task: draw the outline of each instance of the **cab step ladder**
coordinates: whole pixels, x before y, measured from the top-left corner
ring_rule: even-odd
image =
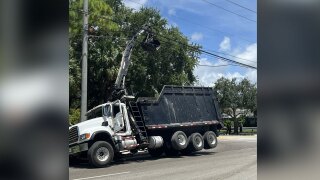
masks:
[[[134,118],[135,122],[136,123],[134,123],[138,131],[141,141],[141,142],[146,143],[148,143],[148,137],[145,126],[143,118],[141,115],[139,108],[136,102],[131,102],[133,101],[129,102],[131,112]]]

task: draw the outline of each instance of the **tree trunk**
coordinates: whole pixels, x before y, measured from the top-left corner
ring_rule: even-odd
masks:
[[[239,123],[237,118],[234,118],[234,134],[239,134]]]
[[[231,110],[233,111],[233,117],[234,121],[233,119],[234,123],[234,134],[238,134],[237,135],[239,134],[239,129],[238,131],[239,127],[239,122],[236,116],[236,109]]]

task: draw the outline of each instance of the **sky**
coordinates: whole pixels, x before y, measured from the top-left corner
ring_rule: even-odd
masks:
[[[256,8],[257,4],[256,0],[124,0],[125,5],[132,8],[137,9],[143,6],[148,7],[152,7],[158,9],[163,17],[166,18],[171,26],[177,26],[183,34],[189,38],[189,42],[200,44],[203,49],[236,61],[256,67],[257,67],[257,19]],[[215,67],[198,66],[194,69],[194,73],[198,81],[197,85],[206,86],[212,86],[217,79],[221,77],[242,79],[247,77],[252,83],[256,83],[257,79],[257,73],[256,69],[232,65]],[[198,64],[214,66],[228,64],[230,63],[201,53]]]

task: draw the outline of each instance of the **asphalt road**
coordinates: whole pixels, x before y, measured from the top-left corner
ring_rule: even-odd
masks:
[[[172,180],[181,179],[185,180],[190,179],[200,180],[198,179],[223,180],[233,180],[237,179],[242,180],[257,180],[257,140],[256,136],[221,136],[219,139],[219,145],[214,149],[201,151],[189,156],[171,157],[152,158],[146,153],[141,153],[133,157],[128,157],[123,161],[115,162],[109,167],[97,169],[91,168],[88,164],[84,163],[80,164],[75,167],[69,167],[69,179],[76,180],[100,180],[113,179],[130,180],[151,179]]]

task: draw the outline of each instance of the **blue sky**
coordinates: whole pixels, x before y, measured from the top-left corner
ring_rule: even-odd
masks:
[[[257,21],[257,14],[228,2],[232,1],[250,9],[256,11],[257,0],[124,0],[126,6],[137,9],[141,8],[141,3],[145,6],[152,7],[160,10],[161,15],[167,19],[170,25],[174,26],[178,26],[181,31],[189,38],[189,41],[202,45],[205,50],[218,52],[223,54],[219,54],[231,59],[257,67],[257,23],[252,21]],[[202,66],[197,66],[193,72],[197,77],[198,81],[198,85],[202,85],[206,86],[211,85],[220,77],[234,78],[232,77],[242,78],[246,77],[251,81],[256,83],[257,73],[255,69],[236,66],[206,67]],[[219,65],[228,63],[207,55],[201,55],[198,63],[208,65]],[[221,7],[245,17],[251,20],[243,18],[209,4],[204,1],[208,1]],[[230,54],[239,58],[232,57],[225,54]]]

